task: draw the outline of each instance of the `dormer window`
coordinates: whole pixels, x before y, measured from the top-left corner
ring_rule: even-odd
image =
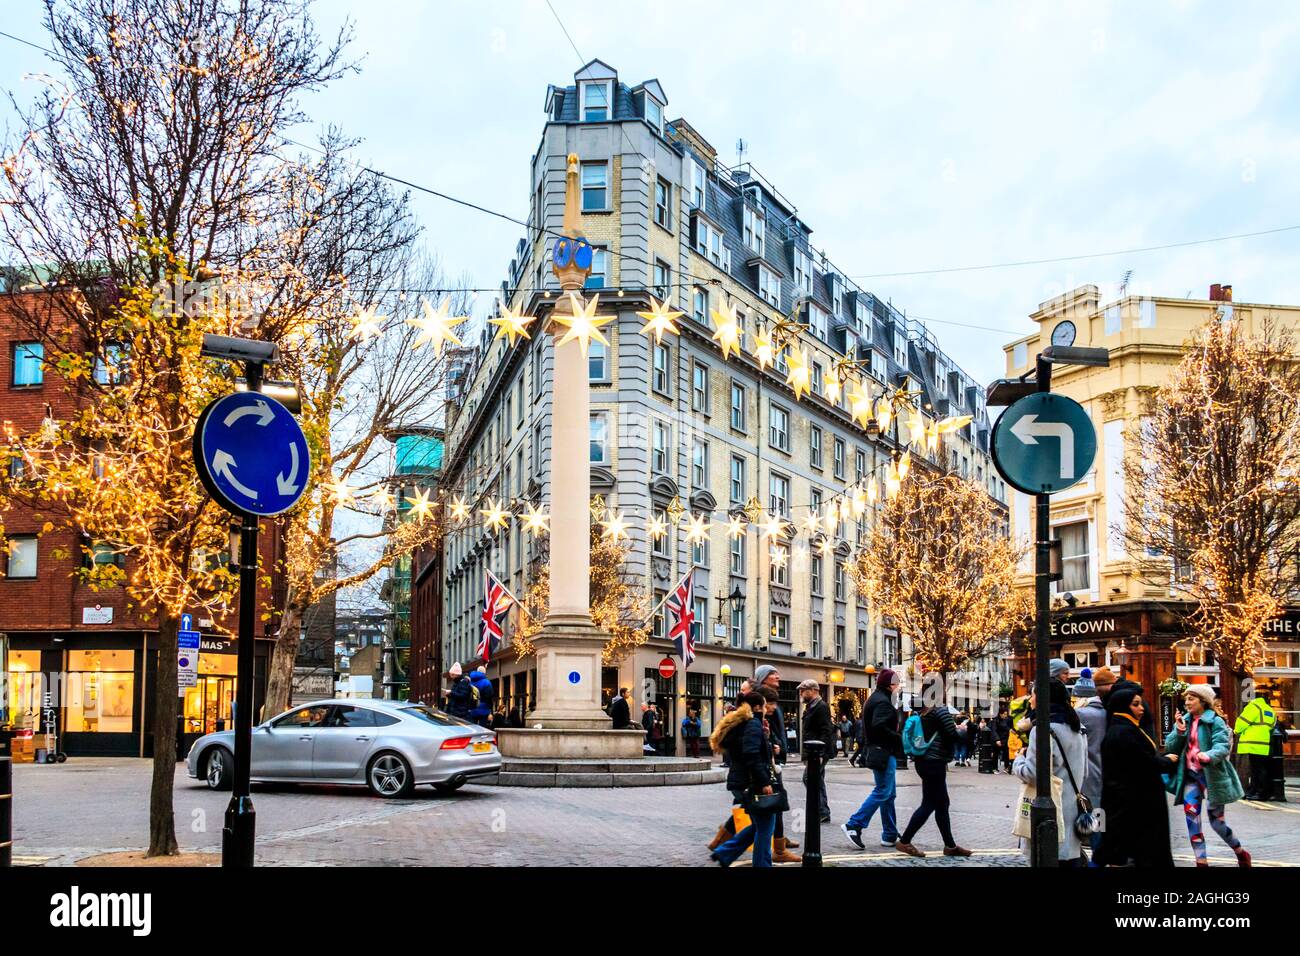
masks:
[[[816,337],[824,342],[828,340],[828,315],[820,306],[810,302],[808,314],[809,331]]]
[[[647,94],[644,98],[644,109],[646,121],[658,132],[662,134],[663,107],[652,97]]]
[[[808,295],[812,294],[813,276],[812,257],[805,251],[796,248],[793,252],[794,274],[796,288],[803,294]]]
[[[760,296],[773,305],[780,307],[780,278],[775,272],[760,263],[758,267],[759,290]]]
[[[604,122],[610,118],[611,86],[610,82],[588,82],[581,85],[581,114],[584,122]]]
[[[744,244],[759,256],[764,255],[765,237],[765,218],[760,210],[746,203],[744,210]]]

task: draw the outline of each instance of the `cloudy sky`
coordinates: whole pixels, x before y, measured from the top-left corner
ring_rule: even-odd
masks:
[[[942,344],[966,370],[985,382],[1002,371],[1001,344],[1031,329],[1026,317],[1044,299],[1089,282],[1112,292],[1128,269],[1131,289],[1144,294],[1204,296],[1211,281],[1232,283],[1238,301],[1300,303],[1300,229],[1257,238],[1032,266],[943,273],[931,271],[1014,261],[1085,255],[1300,225],[1300,20],[1278,4],[1036,2],[995,4],[843,2],[590,4],[551,0],[574,42],[567,40],[545,0],[454,2],[320,0],[317,18],[324,29],[352,18],[362,70],[305,103],[316,124],[334,123],[364,140],[356,156],[369,165],[524,219],[528,206],[528,162],[540,139],[546,85],[568,83],[581,62],[599,56],[631,84],[658,77],[670,100],[667,117],[685,116],[732,164],[739,137],[747,143],[746,158],[793,202],[833,261],[867,288],[929,323]],[[415,209],[448,270],[489,288],[499,284],[521,230],[431,197],[415,196]],[[44,68],[41,54],[0,37],[0,86],[23,98],[33,87],[21,75]],[[37,0],[4,0],[0,29],[42,42]]]

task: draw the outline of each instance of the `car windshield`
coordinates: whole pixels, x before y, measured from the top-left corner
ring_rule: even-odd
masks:
[[[477,725],[423,705],[402,708],[402,713],[413,716],[440,727],[449,727],[464,726],[477,727]]]

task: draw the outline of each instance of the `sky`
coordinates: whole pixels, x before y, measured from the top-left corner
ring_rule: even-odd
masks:
[[[303,102],[316,128],[331,123],[362,139],[356,159],[397,176],[526,219],[530,157],[540,142],[547,84],[566,85],[583,62],[600,57],[631,85],[657,77],[670,99],[665,118],[684,117],[734,164],[738,138],[747,144],[745,157],[796,206],[819,248],[865,288],[927,323],[944,349],[982,383],[1004,373],[1003,344],[1034,329],[1027,317],[1042,301],[1089,282],[1111,297],[1128,270],[1133,294],[1205,297],[1211,282],[1230,283],[1239,302],[1300,303],[1300,229],[1257,238],[1032,266],[938,273],[931,271],[1023,260],[1085,255],[1300,225],[1300,21],[1284,5],[1259,3],[852,3],[848,2],[591,4],[551,0],[571,43],[545,0],[451,2],[319,0],[315,16],[325,33],[351,20],[361,69]],[[522,228],[417,193],[413,207],[447,273],[490,288],[501,282]],[[0,87],[26,100],[36,89],[22,74],[46,68],[41,53],[0,37]],[[38,0],[3,0],[0,30],[43,43]]]

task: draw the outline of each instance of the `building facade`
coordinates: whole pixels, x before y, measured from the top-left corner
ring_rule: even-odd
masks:
[[[909,664],[907,641],[855,594],[847,570],[869,524],[870,508],[855,508],[823,549],[808,519],[861,496],[874,477],[882,488],[886,470],[909,440],[906,421],[872,434],[854,423],[847,395],[833,396],[825,378],[844,360],[855,362],[873,398],[903,389],[927,421],[970,415],[972,420],[926,456],[913,452],[918,467],[952,469],[982,484],[998,502],[1006,491],[988,456],[989,424],[982,389],[941,350],[927,328],[860,287],[811,246],[811,230],[792,203],[750,166],[729,169],[685,119],[666,122],[667,97],[656,80],[629,87],[598,59],[577,72],[572,85],[548,89],[543,137],[531,164],[530,232],[518,245],[499,300],[524,314],[545,317],[559,286],[550,269],[550,248],[562,221],[567,154],[581,158],[583,229],[595,252],[586,295],[600,294],[600,313],[617,316],[589,351],[591,493],[630,522],[629,572],[656,605],[693,569],[697,661],[667,679],[657,669],[670,650],[661,613],[654,615],[649,643],[604,670],[604,691],[630,687],[637,702],[655,698],[671,739],[687,707],[699,707],[706,734],[742,681],[763,661],[778,664],[788,714],[797,714],[795,687],[802,679],[817,679],[831,695],[866,695],[874,668]],[[443,492],[474,504],[501,499],[516,509],[564,493],[549,483],[551,337],[536,334],[512,348],[485,336],[468,366],[449,416]],[[492,535],[477,525],[449,534],[444,547],[444,663],[476,661],[485,568],[520,596],[527,587],[538,544],[516,523]],[[812,393],[798,400],[787,383],[788,354],[763,369],[755,359],[756,338],[789,316],[807,325],[796,346],[806,351]],[[508,643],[487,669],[507,707],[531,705],[531,660],[516,660]],[[678,333],[657,341],[641,332],[650,302],[663,301],[682,313]],[[648,533],[647,522],[678,510],[711,523],[707,538],[691,543],[675,521],[661,538]],[[726,358],[715,340],[715,314],[733,308],[743,330],[740,355]],[[763,537],[751,523],[755,509],[792,523],[796,533],[781,542]],[[751,521],[740,537],[728,534],[728,520],[750,508]]]
[[[1070,663],[1075,674],[1084,666],[1122,668],[1151,692],[1163,680],[1175,675],[1186,682],[1219,684],[1219,671],[1210,652],[1177,643],[1188,636],[1181,619],[1190,606],[1175,579],[1154,583],[1135,568],[1124,542],[1124,459],[1127,439],[1152,410],[1156,390],[1168,382],[1196,328],[1215,317],[1237,318],[1252,335],[1266,318],[1293,328],[1300,327],[1300,307],[1233,302],[1230,288],[1212,287],[1209,300],[1130,296],[1103,305],[1097,286],[1087,285],[1041,304],[1032,317],[1039,330],[1005,346],[1007,375],[1032,373],[1037,354],[1051,342],[1109,349],[1110,367],[1057,366],[1053,370],[1052,390],[1078,401],[1089,413],[1099,438],[1094,466],[1079,484],[1051,497],[1051,536],[1061,541],[1063,579],[1053,583],[1052,652]],[[1294,725],[1300,676],[1300,608],[1289,608],[1273,628],[1276,639],[1256,677],[1256,685]],[[1011,534],[1027,547],[1033,540],[1033,497],[1010,490]],[[1021,658],[1012,668],[1018,693],[1033,679],[1029,660]],[[1021,565],[1020,585],[1032,587],[1032,551]]]

